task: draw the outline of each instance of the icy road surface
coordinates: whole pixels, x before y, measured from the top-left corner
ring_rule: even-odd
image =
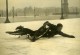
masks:
[[[64,26],[62,31],[68,34],[73,35],[77,38],[68,38],[60,36],[56,36],[52,38],[47,39],[47,38],[37,40],[36,42],[30,42],[30,40],[24,38],[26,38],[26,36],[22,36],[21,38],[18,38],[18,36],[11,35],[4,33],[7,31],[14,31],[17,26],[21,25],[25,27],[25,28],[29,28],[33,30],[35,30],[42,26],[42,24],[47,20],[43,21],[39,21],[27,22],[10,23],[4,24],[5,23],[0,24],[0,55],[80,55],[80,18],[75,18],[77,19],[72,19],[58,20],[48,20],[49,22],[54,24],[56,25],[58,23],[62,23],[63,25]]]

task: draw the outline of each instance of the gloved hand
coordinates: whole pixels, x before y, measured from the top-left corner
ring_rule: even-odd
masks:
[[[70,35],[70,38],[76,38],[72,35]]]

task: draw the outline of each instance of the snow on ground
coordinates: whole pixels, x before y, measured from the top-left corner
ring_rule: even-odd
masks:
[[[56,25],[58,23],[62,23],[63,25],[64,26],[62,31],[68,34],[74,35],[76,38],[68,38],[60,36],[56,36],[53,38],[48,38],[50,39],[44,38],[44,39],[42,38],[38,40],[35,42],[31,42],[30,40],[26,39],[25,40],[26,36],[22,36],[21,38],[18,38],[18,36],[11,35],[4,33],[7,31],[14,31],[17,26],[21,25],[25,27],[25,28],[29,28],[33,30],[35,30],[42,26],[42,25],[46,20],[44,21],[39,21],[25,22],[11,23],[5,23],[7,24],[1,23],[0,26],[0,55],[80,55],[80,36],[79,38],[80,34],[80,18],[74,18],[76,19],[71,19],[57,20],[48,20],[50,22]]]
[[[35,21],[42,20],[53,20],[60,19],[60,15],[50,15],[48,16],[35,16],[37,17],[31,16],[15,16],[14,18],[11,16],[9,16],[9,21],[12,22],[24,22],[29,21],[33,21],[37,20]],[[6,19],[6,17],[0,17],[0,23],[4,23]],[[53,19],[53,17],[54,17],[54,18]]]

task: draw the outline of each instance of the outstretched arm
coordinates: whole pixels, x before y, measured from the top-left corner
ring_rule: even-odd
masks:
[[[64,36],[64,37],[75,38],[73,35],[69,35],[62,32],[60,32],[57,34]]]

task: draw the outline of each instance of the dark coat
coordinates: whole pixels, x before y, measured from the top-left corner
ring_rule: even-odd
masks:
[[[56,25],[49,23],[48,23],[44,25],[37,30],[34,35],[37,37],[39,36],[44,37],[53,37],[53,36],[58,34],[65,37],[76,38],[74,36],[70,35],[67,34],[62,32],[61,29],[59,32],[57,28],[58,28]],[[47,28],[45,27],[48,26]]]

